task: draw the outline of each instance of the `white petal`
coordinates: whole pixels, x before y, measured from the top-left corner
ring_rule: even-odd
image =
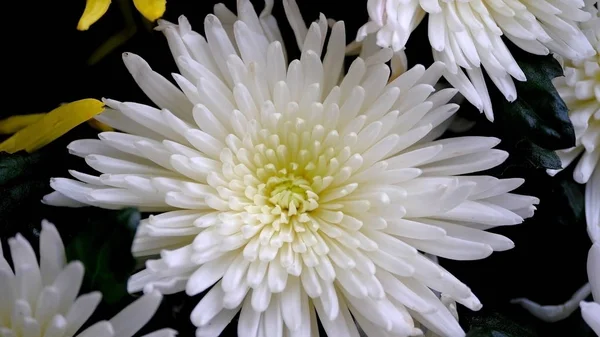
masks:
[[[101,292],[94,292],[92,293],[86,294],[79,296],[75,302],[71,306],[67,313],[65,317],[68,324],[65,331],[65,335],[68,336],[74,335],[83,325],[92,314],[101,300]]]
[[[596,301],[600,301],[600,243],[594,243],[590,249],[588,255],[587,266],[588,276],[593,296]]]
[[[590,239],[594,242],[600,242],[600,166],[597,166],[592,176],[588,182],[585,189],[585,207],[587,228]]]
[[[114,336],[131,337],[148,322],[158,308],[162,299],[162,295],[157,292],[152,292],[142,296],[124,309],[112,318],[109,321],[114,330]]]
[[[45,286],[51,284],[66,264],[66,258],[64,249],[64,245],[59,234],[54,225],[44,220],[42,222],[42,230],[40,236],[40,268],[42,275],[42,281]]]
[[[114,330],[109,322],[105,321],[100,321],[89,327],[75,337],[85,337],[106,336],[114,336]]]
[[[205,290],[212,285],[223,276],[228,266],[236,255],[229,254],[203,265],[194,272],[187,284],[186,289],[186,293],[191,296],[192,295],[198,294]]]
[[[580,307],[581,307],[582,315],[587,324],[592,328],[596,334],[600,334],[600,304],[596,303],[581,302]]]

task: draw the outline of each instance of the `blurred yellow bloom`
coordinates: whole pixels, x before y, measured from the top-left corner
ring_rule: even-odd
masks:
[[[106,13],[111,3],[111,0],[86,0],[86,6],[83,14],[78,23],[77,29],[82,31],[86,30]],[[155,21],[163,15],[166,9],[166,0],[133,0],[134,5],[141,14],[150,21]]]
[[[96,116],[104,110],[104,105],[101,101],[87,98],[70,103],[64,104],[46,114],[37,114],[21,116],[14,116],[4,120],[0,121],[0,133],[6,133],[17,132],[0,144],[0,152],[14,153],[19,151],[24,150],[30,153],[50,143],[72,129]]]
[[[23,115],[13,116],[8,118],[0,121],[0,134],[4,135],[16,133],[18,131],[36,122],[43,117],[46,113],[39,113],[35,114]]]

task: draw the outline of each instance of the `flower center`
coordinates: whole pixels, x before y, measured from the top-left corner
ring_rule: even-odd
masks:
[[[281,176],[273,176],[268,179],[264,187],[265,193],[274,207],[279,207],[281,211],[286,212],[290,216],[316,209],[318,205],[317,201],[318,197],[311,189],[310,184],[305,178],[296,176],[292,174]]]
[[[256,186],[256,192],[253,198],[255,205],[245,207],[248,216],[242,229],[245,238],[251,238],[257,234],[255,243],[247,246],[244,251],[252,261],[257,254],[262,261],[269,261],[274,259],[277,253],[284,245],[291,244],[290,249],[301,252],[307,251],[304,242],[313,243],[314,236],[313,232],[318,230],[320,226],[310,217],[310,212],[317,209],[319,196],[312,189],[310,180],[295,171],[291,172],[285,169],[275,172]],[[288,260],[284,267],[286,268],[292,265]]]

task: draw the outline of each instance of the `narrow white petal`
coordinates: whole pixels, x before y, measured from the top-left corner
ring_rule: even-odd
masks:
[[[580,305],[583,318],[596,334],[600,334],[600,304],[596,303],[590,303],[582,301]]]
[[[600,243],[594,243],[591,248],[588,254],[587,266],[588,276],[589,281],[591,286],[591,290],[595,301],[600,301]]]
[[[66,258],[64,249],[64,245],[59,234],[54,225],[44,220],[42,222],[42,230],[40,236],[40,268],[42,275],[42,281],[45,286],[51,284],[66,264]]]
[[[112,318],[109,321],[114,330],[114,336],[130,337],[132,336],[147,323],[154,314],[160,304],[162,297],[158,292],[152,292],[142,296],[124,309]]]
[[[590,239],[594,242],[600,242],[600,168],[597,166],[592,176],[586,185],[585,192],[585,209],[587,228]]]
[[[65,317],[68,324],[65,331],[65,336],[74,335],[89,318],[92,314],[100,302],[102,297],[100,292],[92,292],[94,293],[85,294],[77,298],[73,304],[68,311]]]

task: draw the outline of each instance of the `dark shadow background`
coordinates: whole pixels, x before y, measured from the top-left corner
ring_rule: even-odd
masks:
[[[93,66],[87,65],[87,59],[102,42],[126,26],[115,0],[108,13],[86,32],[77,31],[76,26],[86,1],[14,1],[4,24],[2,43],[4,86],[2,91],[3,101],[0,117],[50,111],[61,103],[89,97],[97,98],[108,97],[120,100],[150,103],[134,83],[121,60],[121,53],[127,51],[140,55],[158,72],[166,76],[176,70],[166,42],[161,33],[144,28],[143,18],[134,11],[138,31],[128,42]],[[443,265],[473,289],[485,306],[480,315],[498,312],[536,331],[536,336],[594,336],[577,312],[567,320],[553,324],[543,324],[508,302],[511,298],[526,297],[544,304],[559,304],[568,299],[587,279],[585,268],[589,243],[581,208],[566,220],[559,217],[557,209],[565,207],[563,199],[553,197],[565,186],[554,183],[543,171],[523,170],[508,163],[498,173],[505,177],[525,177],[529,180],[522,190],[542,198],[542,202],[535,218],[521,225],[497,230],[513,240],[517,247],[509,252],[495,253],[485,260],[465,262],[442,261]],[[346,21],[348,42],[353,39],[357,30],[367,19],[366,0],[340,0],[308,1],[298,0],[301,10],[307,22],[317,19],[319,11],[332,18]],[[15,206],[13,212],[1,219],[3,239],[19,231],[22,223],[38,223],[41,218],[48,217],[60,225],[61,221],[73,221],[84,212],[63,213],[40,205],[39,200],[49,189],[45,184],[43,189]],[[189,313],[200,297],[188,299],[183,295],[168,297],[150,328],[169,326],[180,330],[180,336],[193,336],[193,329],[188,319]],[[202,31],[204,17],[212,11],[215,0],[169,0],[164,18],[175,23],[179,15],[185,14],[196,31]],[[88,125],[83,125],[52,146],[56,165],[36,168],[54,176],[67,174],[65,168],[79,161],[67,156],[64,147],[68,140],[95,133]],[[411,39],[407,51],[411,63],[431,63],[431,54],[423,24]],[[291,30],[285,19],[280,1],[276,1],[275,13],[291,56],[299,54]],[[483,135],[492,133],[494,127],[481,116],[474,115],[481,125],[471,132]],[[467,328],[478,317],[461,308],[461,322]],[[225,1],[230,10],[235,8],[235,0]],[[223,335],[235,335],[235,325]],[[253,1],[259,11],[263,1]],[[571,172],[567,171],[560,174],[567,180]],[[573,193],[583,193],[579,186]]]

